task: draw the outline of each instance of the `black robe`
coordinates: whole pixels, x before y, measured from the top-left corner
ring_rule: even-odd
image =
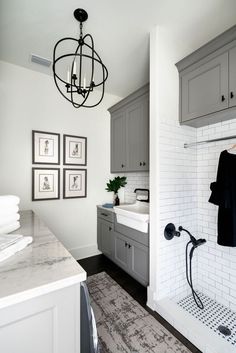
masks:
[[[212,191],[209,201],[214,204],[219,206],[218,215],[218,236],[217,243],[220,245],[227,246],[236,247],[236,154],[231,154],[226,150],[221,153],[219,162],[216,182],[211,183],[210,187]]]

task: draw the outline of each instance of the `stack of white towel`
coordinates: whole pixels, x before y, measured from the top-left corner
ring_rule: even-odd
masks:
[[[19,234],[6,234],[14,231],[20,227],[19,203],[20,201],[19,197],[11,195],[7,195],[5,196],[0,196],[0,262],[5,260],[19,251],[25,248],[28,244],[32,243],[32,237],[28,236],[23,236]]]
[[[19,197],[11,195],[8,195],[4,196],[0,196],[0,234],[5,233],[3,234],[9,233],[14,231],[20,227],[20,221],[19,223],[20,218],[19,211],[19,204],[20,200]]]

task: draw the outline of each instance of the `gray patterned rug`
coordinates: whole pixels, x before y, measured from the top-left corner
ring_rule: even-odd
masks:
[[[91,298],[91,302],[95,315],[97,324],[100,348],[100,353],[116,353],[120,352],[129,353],[190,353],[190,351],[141,306],[107,274],[104,272],[88,277],[87,283]]]

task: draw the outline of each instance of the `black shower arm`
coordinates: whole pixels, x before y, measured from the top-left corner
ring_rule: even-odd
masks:
[[[181,226],[180,225],[178,229],[180,232],[185,231],[190,237],[191,240],[195,245],[197,241],[196,239],[189,231],[185,229]]]

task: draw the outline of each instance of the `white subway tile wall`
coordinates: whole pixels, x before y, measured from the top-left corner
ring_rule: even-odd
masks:
[[[198,208],[197,218],[198,232],[198,236],[207,239],[207,243],[203,246],[199,248],[198,255],[198,289],[212,298],[236,311],[236,248],[221,246],[217,244],[217,219],[218,207],[208,202],[210,191],[209,187],[210,183],[216,180],[216,176],[220,152],[231,147],[236,143],[236,139],[223,141],[201,145],[197,147]],[[230,120],[225,122],[215,124],[197,129],[197,141],[212,139],[227,136],[236,135],[236,120]]]
[[[183,233],[180,238],[176,237],[168,242],[164,237],[164,228],[169,223],[174,223],[177,228],[180,224],[194,233],[196,232],[197,204],[197,158],[196,149],[184,149],[184,143],[195,142],[197,137],[196,129],[187,127],[180,127],[178,123],[172,120],[160,122],[159,128],[160,138],[160,188],[159,192],[160,198],[160,228],[159,237],[160,254],[157,277],[158,289],[157,298],[160,299],[167,297],[178,300],[189,293],[185,277],[185,246],[188,239],[187,235]],[[197,267],[196,256],[194,256],[194,267],[193,277],[197,278]]]
[[[121,174],[127,177],[127,184],[125,187],[123,191],[124,193],[124,202],[127,203],[134,203],[136,198],[134,191],[137,188],[142,188],[149,189],[149,173],[147,172],[137,172],[135,173],[131,172],[133,173],[129,173]]]
[[[186,282],[185,273],[185,245],[189,237],[182,232],[181,237],[168,241],[163,237],[163,232],[167,223],[172,222],[177,226],[181,225],[189,230],[198,238],[205,238],[208,242],[197,249],[194,255],[193,272],[194,283],[197,289],[212,298],[236,311],[236,248],[225,247],[217,245],[217,217],[218,207],[213,205],[208,202],[210,194],[210,183],[215,181],[220,152],[231,147],[236,140],[211,143],[185,149],[183,147],[184,143],[212,139],[236,134],[236,119],[196,129],[188,127],[180,127],[178,123],[173,120],[165,122],[160,122],[160,193],[160,224],[159,245],[161,250],[157,268],[157,299],[168,297],[177,301],[190,292]]]

